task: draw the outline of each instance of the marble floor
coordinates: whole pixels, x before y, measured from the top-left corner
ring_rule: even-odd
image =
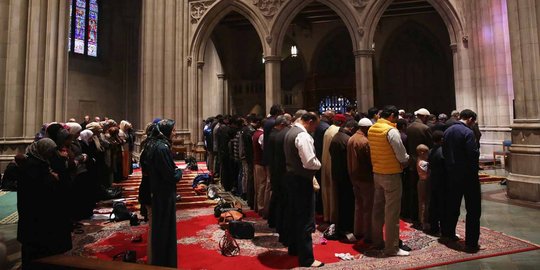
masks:
[[[537,208],[512,205],[512,204],[482,200],[482,210],[481,225],[488,228],[538,244],[540,244],[540,210]],[[526,252],[488,258],[432,268],[435,269],[487,269],[502,269],[506,270],[521,269],[540,269],[540,250]],[[8,259],[12,262],[8,269],[13,268],[14,263],[18,261],[20,257],[20,247],[16,240],[16,224],[14,225],[0,225],[0,230],[4,235],[8,248]],[[507,186],[502,186],[496,183],[482,185],[482,192],[493,192],[497,190],[504,190]],[[460,219],[464,219],[464,214]],[[496,174],[499,172],[491,172]],[[463,208],[462,213],[465,213]]]

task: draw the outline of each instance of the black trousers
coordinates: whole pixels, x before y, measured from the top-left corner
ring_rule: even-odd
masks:
[[[349,179],[341,179],[338,183],[337,188],[338,186],[338,219],[337,228],[339,233],[350,233],[354,232],[355,203],[355,199],[352,185]]]
[[[406,218],[410,218],[414,224],[419,222],[418,209],[418,193],[417,184],[419,180],[418,175],[416,169],[408,171],[408,176],[404,180],[402,200],[405,204],[402,208]]]
[[[444,175],[436,175],[432,175],[430,179],[431,183],[431,197],[429,207],[429,223],[431,226],[431,232],[439,232],[444,222],[443,219],[447,210],[445,206],[446,202],[445,198],[446,190],[444,187]]]
[[[480,233],[481,199],[480,185],[477,173],[466,175],[462,174],[450,173],[448,179],[446,186],[446,200],[447,204],[446,215],[443,220],[442,235],[450,237],[455,235],[455,230],[459,217],[462,198],[465,198],[466,220],[466,231],[465,244],[470,247],[477,247]]]
[[[309,267],[314,261],[312,239],[311,235],[315,228],[314,211],[314,195],[312,178],[307,178],[289,173],[287,173],[286,177],[288,185],[288,221],[289,240],[288,251],[290,255],[298,255],[299,265],[303,267]]]

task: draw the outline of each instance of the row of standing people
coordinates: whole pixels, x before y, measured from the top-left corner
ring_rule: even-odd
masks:
[[[322,170],[314,169],[314,173],[322,172],[315,186],[321,186],[322,211],[325,222],[336,223],[340,233],[354,232],[356,237],[381,248],[385,245],[382,239],[382,223],[393,223],[397,226],[387,226],[387,241],[384,250],[387,255],[409,255],[399,248],[399,218],[402,214],[401,191],[403,187],[403,171],[413,171],[418,179],[416,147],[402,140],[402,134],[395,127],[395,122],[401,118],[398,110],[393,107],[372,114],[372,119],[362,119],[359,127],[351,114],[339,115],[335,116],[328,112],[322,115],[322,120],[312,132],[318,160],[322,160]],[[285,164],[287,159],[283,153],[292,147],[283,149],[283,139],[290,129],[290,116],[282,115],[282,110],[274,110],[262,125],[255,119],[248,125],[243,125],[243,120],[237,120],[234,131],[228,130],[229,138],[233,138],[232,144],[222,138],[221,141],[231,149],[222,150],[222,154],[230,153],[234,160],[247,165],[246,171],[249,177],[250,162],[253,166],[253,185],[243,177],[244,169],[233,175],[238,176],[237,181],[230,179],[228,183],[229,190],[237,191],[244,182],[244,191],[237,194],[247,196],[249,204],[262,216],[268,218],[269,226],[283,232],[281,220],[286,219],[281,210],[290,208],[278,203],[289,201],[286,195],[290,190],[292,182],[285,181],[288,169]],[[432,212],[438,213],[438,219],[443,227],[443,220],[457,220],[459,213],[459,205],[456,198],[463,195],[464,189],[452,183],[450,190],[456,191],[431,201],[440,206]],[[371,124],[377,124],[380,113],[382,115],[383,135],[393,134],[392,138],[394,146],[372,151],[369,146],[367,137]],[[449,181],[437,180],[439,184],[427,185],[427,181],[415,182],[422,192],[421,204],[410,207],[416,209],[428,209],[429,199],[423,194],[430,194],[429,190],[436,189],[440,192],[441,186],[446,186]],[[236,154],[234,138],[241,138],[244,137],[244,145],[252,145],[254,154],[252,163],[241,152]],[[414,138],[415,123],[428,118],[429,112],[423,109],[416,112],[417,120],[412,121],[409,135]],[[228,120],[220,122],[216,133],[215,126],[209,120],[205,129],[205,135],[210,134],[220,136],[219,126],[228,126]],[[455,222],[443,228],[443,239],[455,241]],[[468,229],[467,246],[473,251],[478,245],[478,237],[473,236],[475,229]],[[208,151],[211,170],[223,172],[223,167],[232,168],[222,163],[220,167],[211,166],[223,161],[212,161],[212,151]],[[445,165],[441,168],[452,166],[477,166],[478,157],[469,159],[467,163],[458,162],[458,165]],[[465,114],[472,124],[469,129],[476,142],[474,130],[476,115]],[[462,122],[452,118],[442,129],[454,124],[462,127]],[[471,224],[480,213],[471,207]],[[287,233],[280,233],[280,241],[287,243]],[[388,189],[393,189],[392,200],[386,201]],[[434,175],[448,174],[435,169]],[[381,127],[377,126],[372,132],[380,132]],[[426,226],[430,223],[427,218],[422,220]],[[414,152],[414,158],[409,159],[409,153]],[[439,148],[443,145],[441,141],[436,141]],[[478,152],[477,143],[475,148],[470,150]],[[431,230],[439,229],[438,223]],[[452,146],[451,149],[457,149],[462,146]],[[211,143],[206,135],[207,146]],[[467,189],[469,195],[475,192]],[[375,165],[371,164],[373,157],[375,161]],[[260,157],[256,158],[260,150]]]
[[[72,248],[71,233],[77,221],[91,217],[96,203],[100,198],[101,191],[110,186],[113,180],[125,179],[130,172],[131,163],[121,161],[130,159],[129,149],[133,146],[133,134],[130,122],[122,121],[119,126],[114,120],[84,123],[85,129],[79,124],[72,120],[64,124],[55,122],[44,125],[33,143],[27,148],[25,154],[16,155],[14,169],[18,176],[17,191],[17,207],[19,215],[17,238],[22,246],[22,269],[31,269],[30,262],[35,259],[62,253]]]

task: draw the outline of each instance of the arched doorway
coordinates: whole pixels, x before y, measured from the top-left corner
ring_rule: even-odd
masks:
[[[308,110],[317,111],[321,100],[328,96],[340,95],[356,101],[355,62],[353,51],[354,44],[350,35],[349,30],[342,17],[332,8],[323,1],[312,1],[299,10],[286,30],[286,36],[280,50],[282,61],[282,71],[281,82],[283,101],[289,111],[293,112],[297,109],[303,108]],[[298,53],[298,57],[290,57],[292,54],[291,47],[296,46]],[[297,67],[294,73],[286,73],[294,67]],[[300,70],[305,60],[306,70]],[[291,91],[289,82],[293,82]]]
[[[396,0],[390,4],[383,14],[376,31],[373,45],[375,49],[374,66],[374,96],[375,106],[379,107],[388,104],[393,104],[410,112],[422,107],[428,108],[432,113],[447,113],[456,108],[456,104],[452,52],[450,46],[450,38],[445,24],[435,9],[426,1]]]
[[[257,107],[264,107],[265,102],[264,71],[264,64],[262,60],[263,50],[258,33],[246,17],[235,11],[231,11],[219,21],[213,30],[207,43],[203,71],[203,116],[206,117],[222,113],[241,114],[245,115]]]

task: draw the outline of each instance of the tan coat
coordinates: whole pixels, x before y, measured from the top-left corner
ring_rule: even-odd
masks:
[[[335,135],[339,132],[340,127],[335,125],[331,125],[326,131],[323,138],[322,164],[321,171],[321,187],[323,207],[323,213],[324,221],[328,221],[332,223],[336,223],[338,218],[337,199],[337,193],[336,195],[337,188],[336,183],[332,181],[331,160],[329,148],[332,140]]]

